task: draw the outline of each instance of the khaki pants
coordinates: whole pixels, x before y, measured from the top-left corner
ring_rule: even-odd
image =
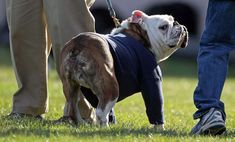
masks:
[[[59,55],[61,49],[66,42],[74,36],[81,32],[88,31],[94,31],[94,19],[89,10],[89,8],[92,4],[92,0],[15,0],[6,0],[7,12],[7,16],[10,32],[10,46],[12,59],[15,73],[19,89],[13,96],[13,112],[37,115],[45,113],[48,108],[47,63],[48,57],[51,47],[52,49],[56,64],[56,68],[59,74]],[[81,116],[85,118],[90,117],[93,110],[89,104],[84,99],[80,103],[86,111]]]

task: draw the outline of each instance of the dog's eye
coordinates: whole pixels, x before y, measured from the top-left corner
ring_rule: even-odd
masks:
[[[167,23],[166,25],[163,25],[158,28],[161,30],[166,30],[168,27]]]

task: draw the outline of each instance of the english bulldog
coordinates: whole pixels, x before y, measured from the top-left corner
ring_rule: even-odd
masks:
[[[146,107],[147,114],[151,124],[159,124],[163,125],[162,119],[163,103],[162,99],[161,76],[159,72],[158,62],[159,63],[166,59],[179,48],[186,48],[188,41],[188,33],[186,27],[179,24],[171,15],[155,15],[149,16],[140,10],[133,11],[132,16],[122,22],[120,27],[114,29],[109,36],[91,32],[82,33],[76,36],[68,42],[66,44],[62,50],[60,59],[61,65],[60,76],[62,81],[64,94],[66,98],[66,109],[67,113],[74,122],[84,122],[80,114],[80,108],[78,108],[78,101],[85,96],[87,96],[87,91],[82,91],[81,87],[90,90],[91,94],[95,95],[98,99],[96,106],[96,115],[97,123],[103,126],[108,126],[108,114],[114,106],[116,102],[121,100],[137,92],[142,92]],[[147,108],[152,106],[154,108]],[[158,122],[158,117],[160,118]]]

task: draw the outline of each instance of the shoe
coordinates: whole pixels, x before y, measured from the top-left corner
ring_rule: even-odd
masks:
[[[114,109],[111,109],[108,116],[109,118],[109,124],[116,124],[116,119],[114,111]]]
[[[164,131],[165,129],[164,124],[159,124],[157,125],[153,125],[153,128],[158,131]]]
[[[29,118],[34,118],[38,120],[44,120],[44,116],[42,115],[38,115],[34,116],[30,114],[16,113],[10,113],[7,117],[12,119],[16,119]]]
[[[222,113],[214,108],[211,108],[208,113],[207,113],[203,116],[202,117],[199,122],[195,125],[191,131],[191,134],[194,135],[220,135],[224,133],[226,131],[225,122],[223,118]]]

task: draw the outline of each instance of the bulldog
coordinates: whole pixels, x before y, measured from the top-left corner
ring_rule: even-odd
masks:
[[[113,29],[112,34],[105,35],[89,32],[79,34],[66,43],[61,52],[61,56],[60,60],[61,64],[60,76],[62,81],[64,94],[66,98],[66,111],[69,116],[75,123],[84,122],[80,114],[81,108],[78,108],[78,101],[82,98],[89,96],[91,94],[96,96],[98,100],[95,105],[96,109],[96,115],[97,123],[103,126],[108,126],[108,114],[114,106],[116,102],[121,100],[137,92],[141,92],[145,102],[147,115],[151,124],[159,124],[163,125],[163,105],[161,81],[161,75],[158,64],[167,58],[178,49],[186,47],[188,42],[188,33],[186,27],[179,24],[171,15],[155,15],[149,16],[141,11],[137,10],[132,12],[132,16],[122,22],[120,27]],[[83,90],[83,88],[90,90],[90,94]]]

